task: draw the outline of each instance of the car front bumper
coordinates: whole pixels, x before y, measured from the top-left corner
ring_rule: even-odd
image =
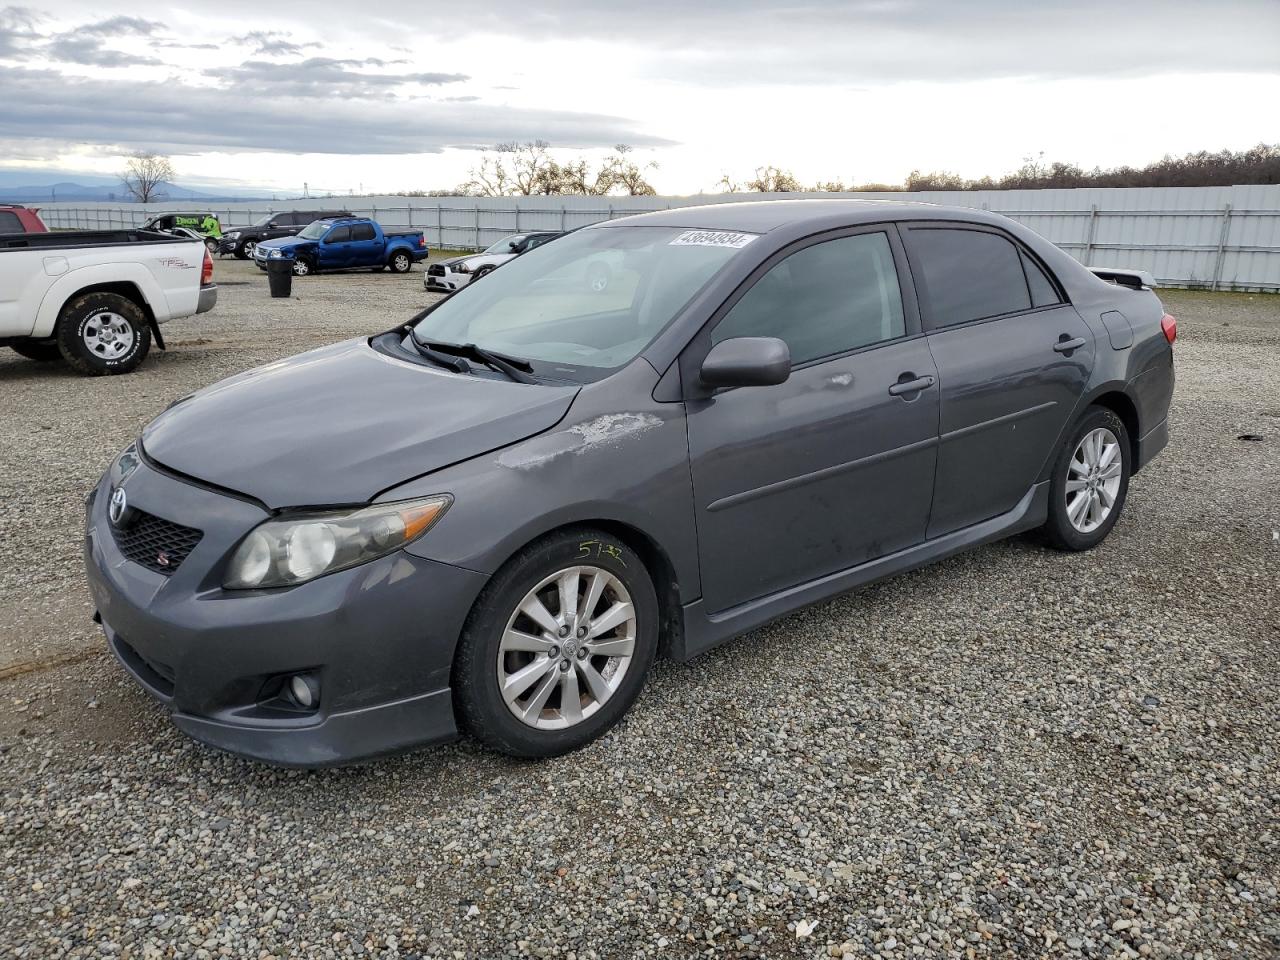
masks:
[[[462,288],[470,282],[471,274],[447,273],[443,275],[427,274],[424,278],[424,288],[428,291],[450,293]]]
[[[105,476],[87,503],[86,568],[90,591],[111,650],[136,681],[168,709],[176,726],[194,738],[221,749],[281,765],[308,767],[339,764],[453,738],[457,732],[449,683],[453,651],[467,613],[486,579],[482,574],[419,558],[404,551],[294,587],[232,592],[220,587],[226,563],[242,536],[268,516],[258,505],[171,477],[144,462],[124,483],[131,509],[203,531],[200,540],[168,576],[124,555],[106,511],[113,488]],[[284,691],[288,676],[305,673],[319,681],[319,705],[308,711],[291,702]]]

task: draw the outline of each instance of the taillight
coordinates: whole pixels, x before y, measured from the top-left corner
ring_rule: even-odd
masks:
[[[423,235],[419,240],[419,247],[424,248],[428,245]]]
[[[1177,336],[1177,323],[1175,318],[1171,315],[1167,313],[1163,315],[1161,322],[1161,328],[1168,342],[1172,345],[1175,341]]]
[[[214,267],[213,261],[210,253],[206,247],[204,255],[201,278],[201,284],[206,285],[212,282]]]

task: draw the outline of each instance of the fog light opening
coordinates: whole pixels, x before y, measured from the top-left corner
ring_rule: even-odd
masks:
[[[319,688],[318,683],[314,677],[306,674],[297,674],[290,678],[287,685],[290,698],[300,707],[307,709],[311,709],[318,705],[319,697]]]

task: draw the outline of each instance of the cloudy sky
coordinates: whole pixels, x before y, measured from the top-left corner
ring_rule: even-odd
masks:
[[[0,168],[113,175],[136,149],[170,154],[183,185],[242,184],[281,190],[374,191],[449,188],[466,179],[480,148],[501,141],[543,138],[567,156],[598,153],[621,141],[660,165],[651,178],[664,193],[693,193],[770,162],[805,179],[900,182],[912,168],[952,170],[968,176],[1006,172],[1030,154],[1092,165],[1141,164],[1169,154],[1280,141],[1280,3],[1275,0],[1075,0],[854,0],[850,2],[725,0],[474,0],[466,4],[380,4],[230,0],[140,4],[42,1],[39,5],[0,7]]]

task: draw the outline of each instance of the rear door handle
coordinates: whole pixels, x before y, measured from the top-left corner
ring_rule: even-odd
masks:
[[[901,380],[887,388],[891,396],[901,396],[905,394],[914,393],[933,386],[935,382],[934,376],[925,376],[912,379]]]
[[[1077,337],[1073,339],[1063,339],[1054,344],[1053,348],[1056,352],[1063,353],[1068,353],[1085,346],[1086,342],[1085,338],[1081,337]]]

